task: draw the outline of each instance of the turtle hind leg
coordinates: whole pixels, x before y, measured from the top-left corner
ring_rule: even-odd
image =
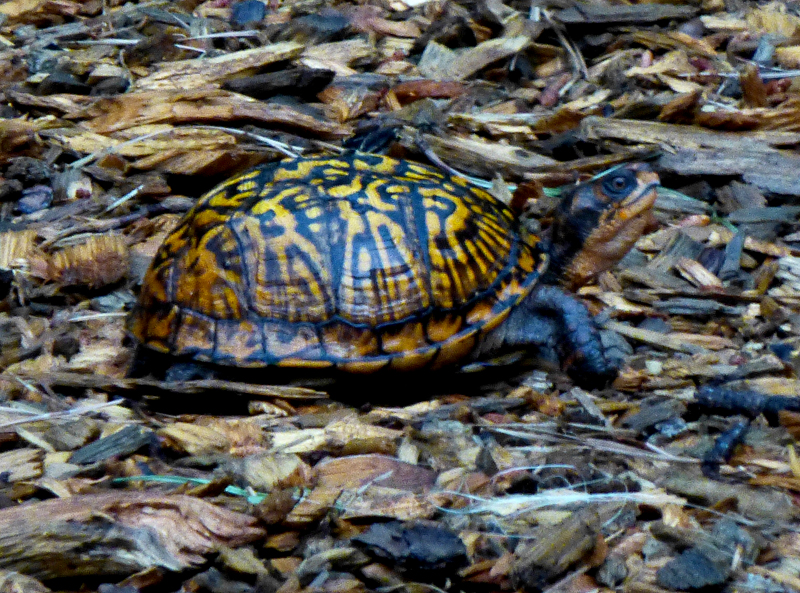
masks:
[[[543,351],[556,350],[563,368],[580,387],[591,388],[604,387],[616,378],[619,369],[607,356],[596,323],[585,305],[573,296],[554,286],[545,285],[538,288],[516,309],[504,325],[503,346],[533,346]]]
[[[162,354],[160,355],[151,350],[140,345],[136,345],[131,363],[126,374],[126,378],[137,379],[149,377],[161,380],[169,366],[165,361],[169,358]]]
[[[215,369],[210,365],[186,359],[182,359],[151,350],[145,347],[137,346],[133,359],[126,376],[135,379],[151,378],[158,381],[171,382],[183,382],[195,380],[202,380],[219,378]]]

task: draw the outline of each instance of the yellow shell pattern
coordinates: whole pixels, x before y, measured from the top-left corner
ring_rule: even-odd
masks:
[[[465,180],[416,163],[354,152],[339,158],[302,158],[257,168],[222,184],[204,196],[163,244],[145,278],[139,303],[129,322],[129,330],[142,344],[154,350],[218,364],[242,366],[338,367],[351,372],[371,372],[387,366],[398,369],[437,368],[468,357],[481,335],[497,326],[533,287],[548,263],[535,238],[522,234],[511,211],[487,193],[469,186]]]

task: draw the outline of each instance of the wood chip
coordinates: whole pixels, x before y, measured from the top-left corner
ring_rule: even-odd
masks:
[[[234,52],[211,58],[200,60],[173,61],[157,65],[154,72],[148,76],[139,78],[134,85],[134,92],[155,91],[176,91],[183,92],[193,89],[216,87],[223,82],[244,71],[297,57],[303,52],[303,45],[293,42],[284,42],[261,47]]]
[[[223,509],[201,500],[187,496],[141,493],[108,493],[51,500],[0,510],[0,567],[9,570],[24,570],[28,575],[43,579],[111,574],[142,570],[155,565],[170,570],[180,570],[202,563],[205,555],[219,550],[222,546],[241,545],[264,536],[251,517]]]
[[[490,64],[522,50],[531,42],[527,36],[514,36],[516,37],[499,38],[486,41],[474,47],[456,52],[444,46],[434,42],[429,43],[422,55],[418,67],[421,73],[428,78],[440,80],[463,80]]]

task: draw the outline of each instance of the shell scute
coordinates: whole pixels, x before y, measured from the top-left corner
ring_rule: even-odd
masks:
[[[197,313],[189,309],[181,309],[177,326],[173,334],[174,341],[186,355],[209,359],[213,358],[217,333],[217,320]]]
[[[320,331],[323,347],[328,358],[332,360],[346,360],[379,355],[379,342],[374,332],[369,328],[357,327],[341,321],[333,321],[323,326]]]
[[[283,321],[262,321],[260,325],[258,334],[262,337],[265,351],[265,358],[275,363],[287,358],[298,358],[303,357],[311,359],[324,358],[324,351],[319,333],[314,326],[308,323],[290,323]]]
[[[257,366],[259,361],[264,359],[264,340],[257,323],[250,320],[241,320],[228,319],[216,321],[216,330],[214,348],[211,357],[217,361],[226,361],[243,366]]]

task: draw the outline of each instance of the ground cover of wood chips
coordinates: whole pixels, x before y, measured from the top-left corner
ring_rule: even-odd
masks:
[[[800,464],[794,444],[800,430],[800,20],[796,2],[500,0],[247,1],[6,0],[0,4],[0,591],[209,591],[214,593],[388,591],[626,591],[800,592]],[[301,154],[337,154],[347,147],[381,151],[471,175],[545,228],[557,199],[543,189],[576,182],[620,163],[648,159],[662,180],[653,227],[619,265],[579,291],[625,359],[618,379],[606,389],[581,390],[556,367],[517,367],[431,387],[423,376],[398,384],[287,384],[214,378],[179,382],[127,377],[135,349],[123,326],[156,248],[203,191],[251,166]]]

